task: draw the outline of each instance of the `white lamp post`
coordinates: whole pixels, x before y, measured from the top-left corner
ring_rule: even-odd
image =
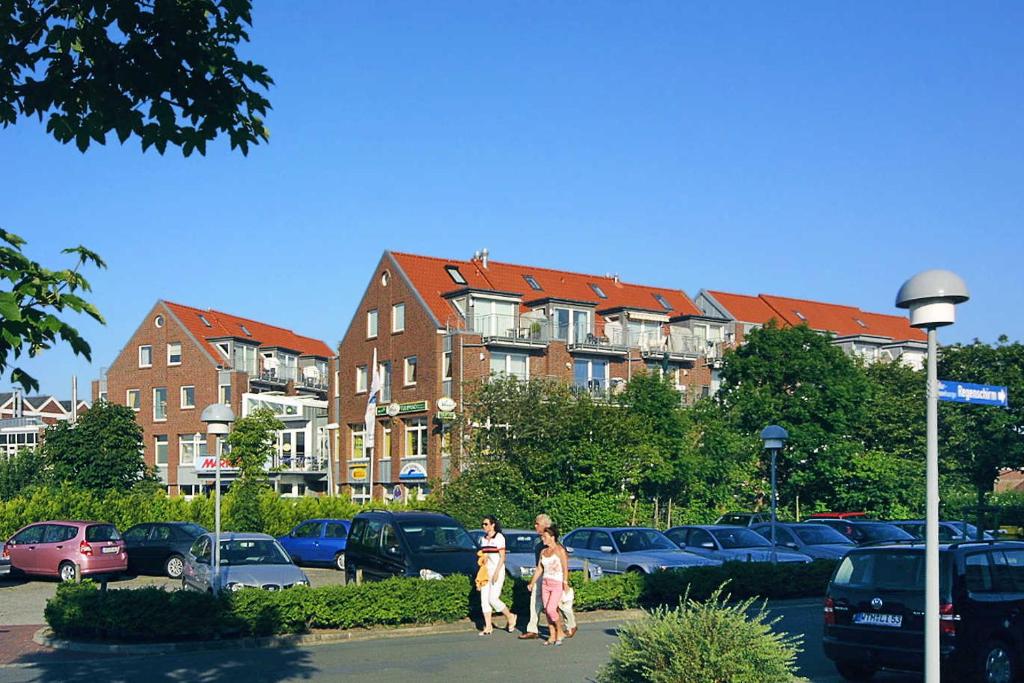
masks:
[[[776,462],[778,451],[782,449],[789,436],[787,430],[777,425],[771,425],[764,428],[760,435],[765,449],[771,453],[771,528],[772,562],[776,563],[777,559],[776,542],[776,509],[777,505],[776,482]]]
[[[235,421],[235,416],[229,405],[223,404],[211,404],[204,409],[201,415],[201,421],[207,424],[207,434],[217,436],[218,440],[225,438],[229,433],[231,424]],[[221,495],[221,479],[220,474],[222,457],[219,453],[216,457],[215,476],[215,524],[213,558],[214,573],[213,590],[215,594],[219,593],[220,585],[220,543],[221,521],[220,501]],[[221,454],[224,448],[220,448]]]
[[[927,329],[927,373],[926,536],[925,645],[925,683],[940,683],[939,595],[939,548],[938,527],[939,505],[937,405],[938,397],[936,328],[955,323],[955,305],[969,300],[967,287],[961,278],[951,271],[941,270],[928,270],[915,275],[904,283],[897,294],[896,307],[910,309],[910,326]]]

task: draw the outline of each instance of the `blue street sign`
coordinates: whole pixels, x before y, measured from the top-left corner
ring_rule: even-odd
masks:
[[[947,380],[939,380],[938,395],[939,400],[946,401],[1005,407],[1008,407],[1008,389],[1004,386],[974,384]]]

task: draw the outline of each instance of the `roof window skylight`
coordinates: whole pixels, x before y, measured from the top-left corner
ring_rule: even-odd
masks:
[[[594,283],[588,283],[590,287],[598,297],[602,299],[606,299],[608,298],[600,286]]]
[[[240,327],[244,334],[245,334],[250,337],[254,336],[253,335],[249,330],[243,323]]]
[[[662,295],[655,292],[653,295],[657,302],[667,311],[672,310],[672,307]]]
[[[201,321],[206,327],[211,328],[212,326],[210,322],[208,320],[203,314],[198,314],[198,316]]]
[[[802,312],[798,310],[794,310],[795,315],[802,321],[806,321],[807,319]]]
[[[453,281],[457,284],[463,285],[468,284],[466,280],[459,270],[457,266],[453,266],[449,265],[444,268]]]
[[[542,288],[535,278],[531,275],[523,274],[523,278],[533,290],[540,291],[542,290]]]
[[[854,318],[855,322],[861,327],[863,328],[867,328],[868,327],[866,323],[860,319],[858,318]]]

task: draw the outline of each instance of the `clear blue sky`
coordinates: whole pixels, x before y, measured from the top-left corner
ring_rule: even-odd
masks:
[[[205,158],[141,152],[136,141],[80,152],[51,140],[34,120],[0,131],[0,155],[5,167],[0,225],[29,239],[29,253],[51,267],[62,263],[59,248],[81,242],[105,256],[110,270],[90,274],[107,327],[81,322],[95,353],[92,366],[61,348],[27,365],[46,391],[68,396],[72,372],[83,386],[114,358],[154,301],[162,298],[264,320],[334,343],[342,337],[381,251],[389,249],[461,258],[486,245],[495,260],[598,273],[616,272],[629,281],[679,288],[693,296],[701,287],[809,298],[894,313],[893,298],[903,280],[924,268],[950,268],[964,277],[974,298],[959,309],[958,324],[941,332],[942,342],[1024,338],[1022,257],[1024,253],[1024,3],[955,3],[463,2],[262,2],[256,3],[252,41],[243,52],[268,67],[273,77],[270,143],[244,157],[216,144]]]

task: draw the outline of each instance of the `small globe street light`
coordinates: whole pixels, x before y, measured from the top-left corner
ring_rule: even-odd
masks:
[[[969,300],[969,294],[964,281],[956,274],[947,270],[929,270],[917,274],[903,284],[896,296],[896,307],[909,309],[911,326],[927,329],[927,371],[926,530],[925,633],[925,683],[940,683],[939,550],[938,524],[939,510],[938,443],[937,414],[938,389],[937,370],[937,328],[955,323],[955,305]]]
[[[231,425],[235,420],[235,415],[229,405],[223,404],[210,404],[202,412],[200,420],[207,424],[207,434],[217,436],[218,440],[224,438],[229,434]],[[215,524],[213,557],[214,571],[213,592],[218,595],[220,588],[220,571],[221,493],[221,457],[218,453],[216,457],[215,474]]]
[[[776,461],[778,452],[782,449],[789,437],[787,430],[777,425],[769,425],[762,430],[760,434],[764,449],[769,451],[771,455],[771,528],[772,560],[773,564],[777,562],[776,537],[776,508],[777,504],[776,483]]]

